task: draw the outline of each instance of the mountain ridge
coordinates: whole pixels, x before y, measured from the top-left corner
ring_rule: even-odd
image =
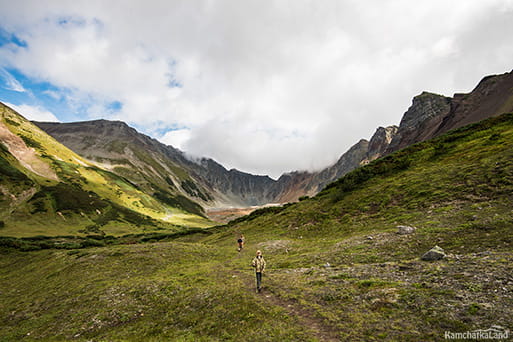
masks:
[[[412,103],[401,119],[399,126],[378,127],[370,140],[362,139],[342,154],[334,164],[316,172],[304,171],[293,171],[285,173],[275,180],[267,176],[255,175],[234,169],[228,170],[213,159],[199,158],[193,161],[183,152],[171,146],[162,144],[156,140],[142,134],[146,139],[151,139],[152,144],[147,144],[146,154],[153,151],[163,158],[168,158],[190,176],[190,184],[194,184],[198,191],[186,191],[177,177],[172,178],[180,191],[190,199],[207,208],[256,206],[271,203],[283,203],[297,201],[300,197],[316,195],[326,185],[358,167],[418,142],[424,141],[466,124],[476,122],[494,115],[513,110],[513,73],[485,76],[472,91],[466,94],[459,94],[449,97],[425,91],[413,98]],[[96,155],[87,155],[92,151],[83,140],[87,138],[85,126],[95,123],[110,125],[108,119],[95,121],[63,124],[57,123],[35,123],[58,140],[85,157],[101,162],[101,152]],[[161,179],[159,188],[166,188],[161,172],[150,171],[145,174],[153,174],[154,179]],[[75,134],[81,134],[73,141],[68,136],[65,129],[68,125]],[[124,144],[120,141],[112,142],[113,146]],[[144,168],[144,162],[139,161],[139,168]],[[130,127],[132,134],[141,134]],[[121,122],[113,122],[112,126],[119,126]],[[105,139],[97,134],[96,139]],[[111,155],[105,159],[116,159]],[[130,176],[130,172],[122,174]],[[108,132],[114,132],[113,128]]]

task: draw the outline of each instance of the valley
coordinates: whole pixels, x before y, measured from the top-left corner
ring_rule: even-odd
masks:
[[[103,340],[116,341],[137,340],[216,341],[225,339],[298,341],[443,340],[445,332],[459,332],[491,329],[508,330],[513,306],[512,252],[513,237],[511,208],[513,188],[513,114],[506,114],[457,130],[374,161],[348,174],[313,197],[286,206],[262,208],[223,226],[142,240],[128,237],[114,243],[108,242],[106,237],[96,237],[97,246],[62,245],[58,248],[23,239],[1,240],[0,303],[1,338],[5,340]],[[249,264],[256,248],[262,250],[268,263],[262,294],[254,291],[254,273]],[[443,249],[446,257],[435,261],[423,261],[421,256],[436,245]],[[239,232],[246,236],[245,250],[237,253],[235,237]],[[407,234],[399,234],[398,225],[416,227]]]
[[[227,169],[211,159],[191,160],[182,152],[137,132],[124,123],[101,120],[70,124],[34,123],[1,104],[0,149],[0,341],[93,341],[262,341],[351,341],[444,340],[446,333],[489,330],[510,334],[513,311],[513,121],[511,73],[484,79],[471,94],[450,98],[425,92],[415,98],[399,126],[380,127],[370,141],[361,140],[339,158],[338,163],[318,172],[293,171],[276,180]],[[261,250],[267,262],[262,293],[255,292],[255,274],[250,264],[256,250]],[[238,252],[236,240],[241,233],[245,236],[245,247]]]
[[[76,1],[0,0],[0,342],[384,342],[513,341],[513,148],[513,0],[473,1],[215,1]]]

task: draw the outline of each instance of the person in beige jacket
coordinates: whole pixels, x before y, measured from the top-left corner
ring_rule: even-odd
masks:
[[[256,255],[253,259],[252,261],[252,265],[255,269],[256,277],[256,292],[261,292],[261,287],[262,275],[264,271],[266,266],[266,262],[262,255],[262,252],[259,250],[257,250]]]

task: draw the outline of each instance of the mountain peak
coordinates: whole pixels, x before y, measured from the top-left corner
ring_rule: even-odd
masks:
[[[450,104],[452,98],[437,94],[428,92],[422,92],[421,94],[414,97],[411,105],[405,113],[400,123],[399,127],[404,128],[413,127],[417,127],[420,123],[432,118],[448,113],[450,110]]]

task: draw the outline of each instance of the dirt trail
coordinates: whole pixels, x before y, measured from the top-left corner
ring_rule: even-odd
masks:
[[[225,265],[236,275],[240,278],[247,287],[249,292],[254,295],[262,301],[274,306],[278,306],[285,310],[290,316],[296,317],[301,324],[310,330],[313,337],[320,341],[324,341],[331,342],[340,341],[336,328],[328,325],[323,319],[318,317],[314,310],[306,307],[295,301],[281,298],[272,291],[272,287],[267,286],[265,277],[264,277],[262,292],[260,293],[255,293],[255,280],[254,273],[243,272],[235,268],[233,263],[229,262]]]

